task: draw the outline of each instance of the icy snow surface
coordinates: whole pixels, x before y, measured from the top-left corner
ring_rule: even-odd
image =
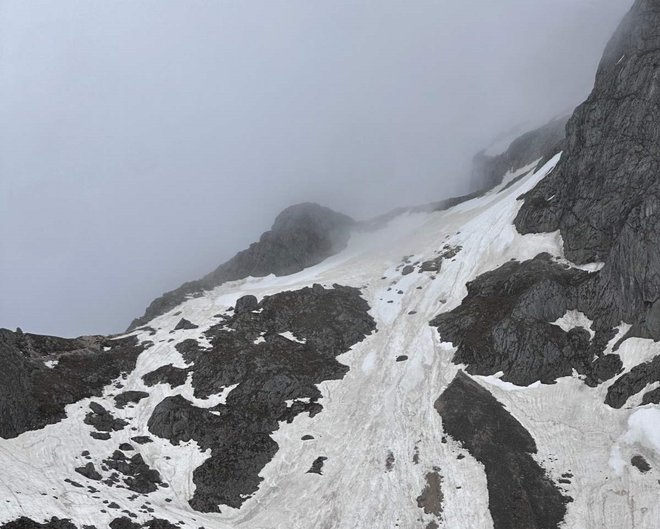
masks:
[[[355,234],[344,251],[320,264],[290,276],[253,278],[227,283],[149,322],[157,333],[136,332],[140,340],[154,341],[139,358],[135,370],[124,381],[122,390],[108,385],[102,398],[88,399],[67,407],[66,420],[0,443],[0,499],[0,523],[24,515],[40,520],[56,516],[104,528],[120,511],[101,512],[103,498],[135,512],[135,505],[126,499],[132,492],[88,481],[72,470],[87,461],[75,458],[88,449],[97,468],[112,447],[137,435],[151,435],[153,443],[134,446],[149,465],[157,469],[172,486],[148,495],[156,517],[184,521],[186,527],[267,529],[326,528],[424,527],[435,518],[419,509],[416,499],[425,487],[425,474],[438,466],[444,495],[440,526],[455,529],[492,529],[484,467],[450,439],[444,444],[441,418],[432,405],[461,367],[451,363],[455,348],[442,340],[428,322],[439,313],[456,308],[467,293],[466,282],[513,259],[527,260],[544,251],[563,259],[560,233],[519,235],[512,223],[521,203],[516,198],[536,185],[557,163],[559,155],[538,172],[445,211],[401,215],[377,232]],[[172,390],[166,383],[145,388],[141,376],[163,365],[186,366],[175,345],[188,338],[198,339],[241,296],[252,293],[259,299],[283,290],[295,290],[316,283],[329,287],[335,283],[362,288],[379,330],[338,359],[351,368],[343,380],[321,383],[323,412],[310,419],[305,413],[273,433],[280,450],[262,472],[260,489],[238,509],[222,508],[222,514],[195,513],[187,503],[193,493],[192,471],[208,457],[193,441],[176,446],[149,434],[146,424],[155,406],[166,396],[182,394],[196,406],[209,407],[225,400],[232,387],[206,400],[194,399],[190,382]],[[630,457],[642,450],[652,465],[660,465],[660,411],[654,408],[614,410],[603,404],[607,387],[589,388],[576,377],[561,378],[556,384],[516,387],[493,377],[476,377],[532,434],[538,445],[537,459],[556,481],[565,471],[574,474],[566,492],[575,500],[567,506],[566,528],[655,528],[660,517],[657,483],[629,465]],[[113,441],[98,441],[88,436],[92,428],[82,422],[92,399],[131,423],[124,430],[112,433]],[[402,256],[411,256],[411,263],[435,258],[445,244],[463,247],[455,257],[443,261],[440,272],[401,274]],[[627,368],[650,353],[647,340],[628,340],[620,349]],[[124,390],[146,390],[151,396],[121,410],[114,409],[112,396]],[[554,323],[565,329],[592,324],[581,313],[569,312]],[[67,478],[100,488],[100,499],[63,481]],[[305,473],[318,456],[326,457],[322,475]],[[170,332],[182,317],[200,326],[196,329]],[[395,458],[391,471],[385,471],[389,453]],[[406,354],[408,360],[396,363],[397,356]],[[283,333],[289,340],[298,340],[291,333]],[[301,441],[307,433],[315,438]]]

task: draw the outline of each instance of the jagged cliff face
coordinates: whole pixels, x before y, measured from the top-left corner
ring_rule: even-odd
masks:
[[[567,258],[578,264],[602,262],[604,266],[599,278],[593,282],[592,311],[598,311],[614,325],[623,320],[641,327],[636,332],[660,340],[660,305],[655,305],[660,297],[660,81],[660,2],[644,0],[638,1],[608,45],[598,70],[594,90],[586,102],[579,107],[568,123],[565,150],[556,171],[525,197],[525,202],[516,219],[516,226],[521,233],[536,233],[560,230]]]
[[[203,279],[189,283],[155,301],[125,335],[68,340],[0,330],[0,528],[103,529],[381,527],[532,529],[623,527],[655,529],[660,519],[660,361],[658,287],[657,173],[658,131],[656,85],[660,44],[660,2],[638,1],[607,48],[592,95],[569,121],[564,141],[555,124],[515,141],[506,153],[488,162],[495,187],[479,195],[396,212],[364,224],[310,203],[285,210],[262,239]]]
[[[530,131],[515,139],[503,152],[495,154],[489,154],[485,151],[481,151],[474,158],[473,163],[472,186],[479,190],[490,189],[499,184],[507,173],[514,172],[528,165],[533,161],[540,160],[541,166],[555,155],[563,150],[564,146],[566,124],[569,116],[565,116],[554,120],[534,130]]]

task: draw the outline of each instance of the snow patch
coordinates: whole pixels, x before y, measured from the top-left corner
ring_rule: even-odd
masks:
[[[501,371],[494,375],[486,376],[475,376],[476,379],[481,380],[489,384],[497,387],[506,391],[518,391],[522,390],[539,388],[541,386],[541,382],[537,381],[527,386],[519,386],[512,383],[501,380],[501,377],[505,374]]]
[[[624,440],[629,444],[638,444],[648,449],[660,454],[660,410],[656,407],[649,407],[636,410],[628,419],[628,430],[624,436]]]
[[[293,341],[302,344],[306,344],[306,340],[302,339],[299,339],[294,336],[292,332],[288,331],[286,331],[278,334],[291,341]]]
[[[559,327],[566,332],[567,332],[575,328],[581,327],[588,331],[592,340],[596,332],[592,330],[593,321],[588,318],[585,314],[577,310],[568,310],[563,316],[551,323]]]

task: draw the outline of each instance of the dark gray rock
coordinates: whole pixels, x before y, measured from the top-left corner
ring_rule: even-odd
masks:
[[[614,326],[623,321],[636,325],[632,335],[660,339],[660,213],[660,110],[660,93],[657,76],[660,59],[660,6],[656,0],[637,0],[608,45],[598,69],[594,90],[585,103],[579,107],[567,124],[567,138],[563,156],[556,169],[527,194],[515,222],[517,229],[522,233],[561,231],[566,256],[575,263],[605,262],[602,272],[593,280],[590,302],[604,324]]]
[[[587,376],[588,381],[601,382],[600,376],[614,376],[621,366],[620,359],[613,354],[606,360],[598,360],[608,342],[601,335],[610,336],[609,331],[597,331],[597,336],[592,342],[587,331],[579,328],[566,332],[551,322],[563,316],[567,310],[579,307],[580,287],[591,277],[588,273],[555,263],[548,254],[541,254],[532,260],[521,263],[512,260],[495,270],[484,274],[467,284],[468,294],[460,306],[449,312],[441,314],[431,321],[431,325],[436,326],[443,340],[452,342],[457,348],[453,362],[467,365],[469,374],[491,375],[503,371],[503,379],[519,385],[528,385],[536,381],[551,383],[561,376],[571,376],[573,369]]]
[[[208,330],[205,334],[212,348],[201,348],[196,340],[188,340],[176,345],[190,367],[195,398],[206,398],[218,394],[229,386],[239,384],[227,396],[226,403],[210,409],[199,408],[180,396],[166,398],[157,406],[147,424],[151,432],[174,443],[196,440],[202,450],[211,449],[211,457],[193,472],[195,492],[190,504],[194,509],[205,512],[216,512],[222,504],[237,508],[258,489],[261,479],[258,474],[277,452],[278,446],[270,437],[282,421],[291,421],[302,412],[312,416],[321,411],[319,382],[341,379],[349,369],[335,359],[375,329],[375,323],[368,313],[369,307],[357,289],[336,285],[328,289],[315,285],[296,291],[285,291],[262,299],[255,308],[252,300],[246,304],[249,310],[242,310],[239,302],[233,315]],[[279,334],[290,332],[305,343],[289,340]],[[264,336],[264,343],[254,344],[255,338]]]
[[[174,328],[175,332],[177,330],[192,330],[197,328],[199,327],[188,320],[182,317]]]
[[[130,391],[126,391],[119,394],[114,397],[115,404],[117,408],[124,408],[127,404],[132,403],[137,403],[141,400],[148,397],[149,393],[142,391],[138,391],[132,390]]]
[[[601,356],[608,342],[615,336],[615,328],[623,321],[633,325],[626,337],[660,338],[660,164],[660,128],[656,127],[660,113],[660,92],[657,88],[657,69],[660,62],[660,4],[650,0],[637,0],[605,51],[592,94],[568,122],[563,156],[555,170],[527,194],[514,224],[522,234],[561,230],[566,256],[577,264],[604,261],[602,271],[592,274],[560,269],[559,265],[534,263],[510,264],[483,275],[468,285],[468,295],[459,308],[432,321],[443,337],[459,347],[454,361],[467,363],[470,373],[491,374],[502,369],[506,379],[522,385],[538,380],[550,382],[576,369],[592,387],[619,374],[623,365],[617,355]],[[642,364],[618,379],[609,389],[606,403],[617,408],[658,377],[655,364]],[[582,311],[594,322],[595,337],[590,341],[584,330],[575,329],[566,334],[549,323],[571,308]]]
[[[249,312],[258,309],[258,302],[257,298],[253,295],[245,295],[237,300],[235,306],[235,314],[239,314],[245,312]]]
[[[287,208],[277,217],[270,231],[263,234],[259,241],[237,255],[200,280],[186,283],[177,289],[166,293],[151,303],[143,316],[134,320],[128,330],[133,329],[174,308],[190,296],[196,296],[225,282],[244,278],[249,276],[261,277],[273,274],[280,276],[292,274],[319,263],[344,248],[346,244],[355,221],[349,217],[312,203],[304,203]]]
[[[459,372],[435,403],[435,407],[442,418],[444,430],[467,449],[473,457],[483,464],[486,473],[489,498],[489,508],[495,529],[559,528],[566,513],[566,503],[571,500],[564,496],[531,455],[537,452],[535,441],[529,433],[491,394],[463,372]]]
[[[660,387],[659,387],[646,393],[645,393],[642,399],[642,405],[653,404],[660,404]]]
[[[415,270],[414,266],[410,265],[407,265],[402,268],[401,274],[404,276],[411,274]]]
[[[441,250],[436,253],[440,253],[436,258],[422,262],[420,269],[420,272],[430,272],[435,273],[441,270],[442,263],[443,261],[452,259],[462,250],[462,246],[452,246],[446,243]]]
[[[75,525],[68,519],[61,519],[54,517],[49,521],[42,523],[36,522],[26,517],[21,517],[17,519],[0,525],[0,529],[77,529]]]
[[[539,128],[525,133],[513,141],[504,153],[494,156],[488,156],[483,151],[477,154],[473,160],[472,189],[490,189],[501,183],[504,175],[508,172],[514,172],[540,159],[542,164],[563,149],[565,134],[565,129],[569,116],[565,116],[554,120]]]
[[[114,415],[99,404],[95,402],[91,402],[89,406],[91,410],[86,416],[84,420],[85,424],[91,425],[97,430],[103,432],[119,431],[129,424],[128,422],[122,419],[115,418]]]
[[[149,467],[144,461],[140,454],[136,454],[129,459],[120,451],[115,451],[111,457],[102,462],[109,468],[117,471],[126,477],[122,480],[128,489],[141,494],[147,494],[156,490],[158,486],[163,484],[161,477],[158,471]]]
[[[634,367],[628,372],[619,377],[608,389],[605,402],[610,406],[614,408],[621,408],[627,401],[632,396],[640,392],[650,384],[656,382],[660,382],[660,356],[656,356],[652,361],[640,364]]]
[[[110,529],[140,529],[141,527],[140,523],[133,522],[130,518],[126,517],[115,518],[115,519],[111,521],[109,525]]]
[[[138,444],[146,444],[152,442],[153,442],[151,438],[147,436],[135,436],[130,439]]]
[[[146,522],[143,526],[144,529],[180,529],[178,526],[166,520],[162,519],[153,519]],[[204,528],[199,528],[202,529]]]
[[[93,463],[90,462],[85,465],[86,466],[75,468],[75,471],[80,474],[89,479],[99,481],[102,477],[96,470]]]
[[[151,372],[146,374],[142,378],[143,382],[148,386],[153,386],[158,383],[164,383],[168,384],[173,388],[183,385],[187,379],[189,371],[188,369],[175,367],[171,364],[162,366]]]
[[[85,398],[102,395],[103,388],[123,373],[131,371],[144,347],[133,337],[115,340],[98,336],[73,339],[67,339],[22,333],[18,334],[5,329],[0,329],[0,427],[0,437],[11,438],[29,430],[39,429],[65,418],[65,406]],[[44,356],[59,362],[52,368],[46,367],[43,362]]]
[[[439,257],[434,259],[425,261],[421,264],[420,271],[423,272],[436,272],[440,271],[443,259],[443,258]]]
[[[327,457],[322,456],[318,456],[313,462],[310,468],[307,472],[308,473],[312,473],[320,475],[322,475],[322,470],[324,463],[327,459]]]
[[[645,473],[649,472],[651,469],[651,467],[647,461],[642,455],[636,455],[631,458],[631,464],[637,468],[640,472]]]

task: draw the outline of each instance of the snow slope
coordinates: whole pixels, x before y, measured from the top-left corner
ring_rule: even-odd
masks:
[[[173,389],[165,383],[146,388],[141,376],[167,364],[186,367],[175,345],[190,337],[203,342],[203,333],[242,296],[253,293],[258,299],[285,290],[295,290],[318,283],[328,287],[335,283],[361,288],[379,330],[338,358],[351,368],[343,380],[321,383],[323,412],[311,418],[300,414],[290,424],[282,423],[273,436],[280,449],[260,474],[263,479],[258,491],[238,509],[224,508],[218,515],[195,512],[187,503],[193,491],[192,471],[208,457],[193,440],[176,446],[153,435],[153,443],[134,446],[148,464],[159,471],[169,486],[148,495],[153,514],[138,513],[138,521],[157,516],[188,527],[225,528],[304,528],[433,527],[491,529],[484,467],[445,433],[433,404],[461,368],[451,361],[456,348],[443,341],[428,321],[462,303],[468,281],[513,259],[528,260],[545,251],[563,260],[560,233],[521,236],[512,224],[520,205],[519,196],[532,188],[555,167],[559,154],[538,171],[516,181],[513,174],[489,193],[441,212],[400,214],[379,231],[354,234],[345,250],[320,264],[290,276],[245,279],[224,284],[200,297],[191,299],[147,324],[156,331],[134,331],[141,341],[154,342],[139,357],[135,370],[121,381],[122,389],[148,391],[150,396],[131,406],[115,411],[112,397],[120,391],[114,384],[106,387],[103,398],[87,399],[66,407],[66,420],[0,442],[0,524],[24,515],[40,522],[53,516],[70,519],[77,525],[92,524],[103,528],[124,509],[136,512],[131,491],[87,481],[71,469],[87,462],[80,454],[85,449],[98,468],[108,455],[106,442],[92,439],[83,420],[91,400],[101,403],[130,426],[111,435],[114,442],[130,442],[130,436],[151,435],[145,426],[155,407],[164,397],[180,394],[200,408],[223,402],[233,387],[205,400],[195,398],[190,382]],[[535,457],[557,482],[567,472],[574,476],[564,488],[574,501],[568,505],[565,527],[573,529],[604,527],[650,528],[660,527],[660,504],[657,500],[657,470],[660,465],[660,420],[656,406],[612,408],[602,404],[608,384],[589,389],[577,376],[560,379],[557,384],[517,387],[491,376],[473,378],[490,391],[535,438],[539,451]],[[442,477],[442,513],[425,513],[416,501],[434,467]],[[412,262],[435,259],[445,246],[462,249],[435,273],[400,273],[404,255]],[[655,355],[658,346],[647,340],[635,339],[623,343],[621,353],[626,369]],[[566,329],[590,325],[584,314],[572,312],[554,323]],[[655,469],[645,475],[628,463],[633,454],[643,454]],[[318,456],[326,457],[321,475],[306,472]],[[197,329],[171,331],[182,317],[197,325]],[[66,478],[99,488],[98,494],[65,482]],[[120,510],[109,509],[102,501],[118,503]]]

